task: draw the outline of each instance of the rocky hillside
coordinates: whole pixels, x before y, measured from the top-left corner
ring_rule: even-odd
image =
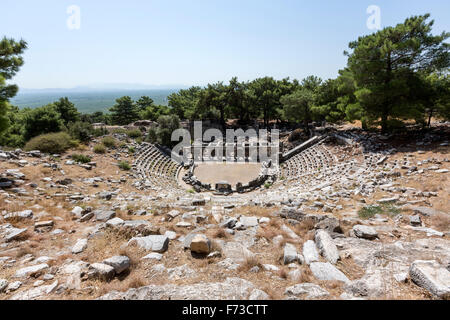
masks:
[[[143,158],[136,143],[119,135],[114,136],[123,143],[103,154],[95,154],[92,145],[60,155],[49,155],[18,150],[0,150],[0,299],[325,299],[450,299],[450,198],[448,125],[443,125],[422,136],[398,137],[364,133],[352,130],[338,130],[338,136],[302,153],[284,165],[276,182],[251,193],[217,196],[207,193],[195,194],[167,182],[175,172],[163,169],[166,162],[156,166],[153,162],[129,170],[118,162],[139,163]]]

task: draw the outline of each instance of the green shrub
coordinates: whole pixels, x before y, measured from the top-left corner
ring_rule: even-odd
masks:
[[[80,154],[73,154],[72,157],[73,160],[79,163],[81,163],[85,164],[91,162],[91,158],[88,156],[87,156]]]
[[[108,136],[102,139],[102,141],[103,145],[108,148],[113,148],[115,147],[117,142],[113,137]]]
[[[60,132],[56,133],[44,134],[33,138],[27,142],[24,148],[25,151],[38,150],[45,153],[61,153],[67,150],[72,147],[76,147],[76,142],[71,139],[70,135],[64,132]]]
[[[380,206],[374,205],[370,205],[372,206],[367,206],[359,209],[358,212],[358,216],[363,219],[368,219],[373,217],[377,214],[381,214],[383,211]]]
[[[128,130],[127,133],[128,137],[133,138],[138,138],[142,136],[142,132],[138,129],[131,129],[133,130]]]
[[[401,210],[394,205],[395,204],[389,203],[384,203],[386,204],[382,204],[381,206],[383,210],[384,214],[386,214],[392,217],[394,217],[399,214]]]
[[[106,147],[102,144],[96,144],[94,147],[94,152],[98,154],[104,154],[106,151]]]
[[[98,128],[93,129],[93,130],[92,134],[96,137],[104,136],[104,135],[108,134],[108,130],[106,128],[102,127]]]
[[[126,161],[119,161],[118,165],[120,169],[127,171],[131,169],[131,165]]]
[[[127,130],[123,128],[116,128],[112,130],[112,133],[119,134],[127,134]]]
[[[90,140],[93,133],[93,128],[91,124],[89,123],[77,121],[79,122],[69,123],[68,128],[68,132],[71,136],[73,138],[78,140],[82,142],[87,142]]]
[[[387,122],[388,130],[391,132],[395,132],[399,133],[401,132],[405,132],[407,128],[404,122],[398,119],[389,119]]]
[[[130,154],[134,154],[135,152],[135,148],[131,146],[128,148],[129,155]]]
[[[377,214],[381,214],[388,215],[392,217],[396,216],[400,213],[400,209],[398,209],[395,205],[388,203],[384,203],[386,204],[376,205],[372,205],[364,207],[358,210],[358,216],[363,219],[368,219],[373,217]]]
[[[147,135],[145,139],[146,142],[155,143],[157,142],[157,133],[155,129],[154,128],[150,128]]]
[[[264,184],[264,187],[267,189],[271,187],[272,185],[272,183],[268,183],[268,182]]]
[[[119,146],[118,144],[119,148],[124,148],[127,144],[128,143],[121,141],[123,142],[119,142]]]

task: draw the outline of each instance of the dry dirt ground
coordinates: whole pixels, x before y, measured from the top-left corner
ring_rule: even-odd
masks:
[[[233,187],[239,182],[245,184],[258,177],[261,168],[261,164],[236,163],[232,164],[201,163],[194,169],[194,174],[201,182],[213,185],[218,182],[224,181],[230,183]]]

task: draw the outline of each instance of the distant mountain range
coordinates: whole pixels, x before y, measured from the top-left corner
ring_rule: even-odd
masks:
[[[110,84],[95,84],[82,86],[78,86],[70,88],[41,88],[37,89],[27,88],[20,88],[20,93],[32,93],[55,92],[80,92],[114,90],[163,90],[184,89],[190,86],[180,84],[164,85],[153,85],[125,83],[112,83]]]
[[[56,101],[62,97],[68,97],[71,102],[73,102],[79,111],[85,113],[91,113],[97,111],[107,112],[109,108],[115,104],[115,100],[123,96],[129,96],[136,101],[142,96],[148,96],[152,98],[156,104],[168,105],[167,96],[188,86],[178,86],[166,85],[156,86],[137,84],[104,84],[102,85],[81,86],[73,88],[21,89],[16,97],[10,100],[12,104],[22,108],[28,107],[33,108],[39,107]]]

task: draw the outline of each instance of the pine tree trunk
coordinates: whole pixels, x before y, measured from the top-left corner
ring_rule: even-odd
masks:
[[[433,113],[433,110],[430,110],[428,121],[427,126],[430,127],[431,125],[431,121]]]
[[[381,128],[382,130],[382,134],[387,133],[388,128],[387,127],[387,112],[383,112],[381,124],[382,128]]]

